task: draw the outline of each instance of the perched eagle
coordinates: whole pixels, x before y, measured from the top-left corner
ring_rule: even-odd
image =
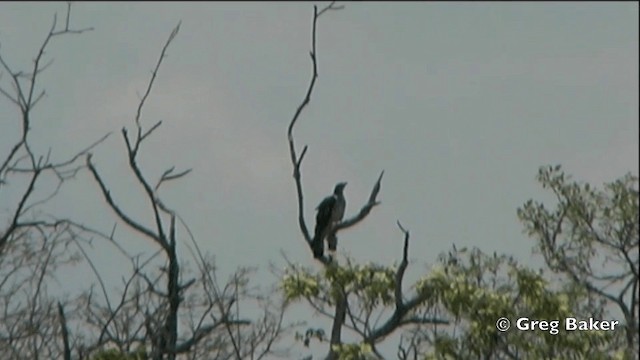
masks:
[[[329,230],[337,223],[341,221],[344,215],[346,205],[346,201],[343,193],[344,187],[348,184],[345,182],[337,183],[334,189],[334,193],[330,196],[326,197],[317,207],[316,223],[314,237],[311,245],[314,254],[314,258],[322,258],[324,251],[324,240],[328,235]],[[334,234],[327,240],[329,250],[333,252],[337,246],[337,239]]]

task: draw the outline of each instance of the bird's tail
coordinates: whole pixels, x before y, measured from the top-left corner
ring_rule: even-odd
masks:
[[[324,247],[323,240],[321,235],[316,234],[313,239],[311,243],[311,247],[313,252],[314,258],[318,259],[323,257],[324,255]]]
[[[328,249],[331,251],[335,252],[337,248],[337,236],[334,234],[327,236]]]

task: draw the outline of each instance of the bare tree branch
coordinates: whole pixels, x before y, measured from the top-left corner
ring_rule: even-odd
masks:
[[[141,128],[140,121],[141,113],[145,103],[150,93],[152,88],[159,69],[163,60],[166,56],[166,52],[170,44],[178,33],[180,28],[181,22],[179,22],[177,26],[172,31],[161,52],[160,56],[154,69],[152,73],[151,78],[149,82],[146,90],[141,100],[140,100],[136,114],[135,121],[139,131],[138,134],[139,139],[141,140],[145,137],[159,125],[159,123],[155,125],[144,136],[140,135]],[[136,150],[137,152],[137,145]]]
[[[435,318],[414,317],[406,318],[406,315],[422,304],[432,294],[417,294],[412,298],[405,302],[402,295],[402,283],[405,272],[408,265],[408,255],[409,233],[398,221],[397,224],[404,236],[403,257],[400,265],[396,273],[394,293],[395,297],[395,308],[393,313],[382,326],[372,331],[370,335],[365,339],[365,343],[374,344],[383,339],[397,329],[405,325],[412,324],[446,324],[450,323],[446,320]]]
[[[156,185],[154,189],[155,189],[156,192],[164,182],[169,181],[175,180],[187,175],[188,174],[192,171],[192,169],[188,169],[176,174],[172,174],[173,170],[174,172],[175,167],[171,167],[171,168],[167,170],[162,174],[161,178]]]
[[[312,62],[312,76],[304,98],[297,108],[291,120],[287,131],[291,161],[293,166],[293,176],[295,180],[298,200],[298,220],[300,229],[307,243],[311,244],[312,239],[309,233],[304,216],[304,209],[303,192],[300,168],[308,147],[305,145],[299,157],[297,156],[294,142],[293,131],[294,126],[298,120],[304,108],[309,104],[315,85],[318,75],[318,70],[316,52],[316,35],[317,21],[320,15],[329,10],[338,10],[344,8],[341,6],[334,6],[335,2],[333,2],[318,12],[317,6],[314,6],[314,14],[312,24],[312,48],[310,54]]]
[[[47,68],[50,63],[41,65],[46,48],[53,37],[70,33],[81,33],[90,29],[55,31],[56,23],[56,18],[54,15],[54,21],[34,60],[32,73],[17,72],[12,70],[0,53],[0,63],[10,76],[15,93],[14,97],[2,88],[0,92],[19,108],[21,117],[21,137],[11,149],[0,165],[0,191],[6,184],[6,175],[11,172],[29,172],[31,177],[28,187],[23,193],[13,215],[12,219],[7,229],[0,233],[0,252],[14,231],[26,225],[20,222],[20,218],[33,208],[47,201],[55,196],[64,178],[61,174],[63,167],[73,164],[81,154],[96,146],[106,138],[106,136],[66,161],[55,164],[49,163],[49,155],[42,164],[42,157],[37,160],[30,147],[28,140],[28,136],[30,129],[30,115],[37,102],[44,96],[44,90],[34,98],[36,90],[38,75]],[[51,170],[58,176],[60,183],[50,195],[39,201],[34,202],[30,205],[26,205],[34,191],[36,182],[44,170]],[[18,168],[18,162],[25,158],[30,160],[30,166],[25,169]],[[20,79],[25,77],[29,83],[23,86]],[[67,10],[67,18],[70,18],[70,4]],[[26,154],[22,156],[17,155],[22,149]],[[11,165],[16,156],[18,156],[16,163]],[[73,174],[74,170],[66,170]]]
[[[396,308],[399,308],[403,306],[402,288],[402,283],[405,271],[408,265],[408,254],[409,236],[409,231],[405,230],[401,224],[398,219],[397,224],[400,230],[403,232],[404,236],[403,257],[399,267],[396,273],[395,282],[395,292],[394,290],[395,298]]]
[[[71,349],[69,339],[69,335],[67,326],[67,322],[62,303],[58,302],[58,312],[60,319],[60,325],[62,334],[63,346],[63,360],[71,360]]]
[[[379,192],[381,185],[381,181],[384,174],[384,169],[380,174],[372,190],[369,198],[367,203],[362,207],[358,214],[348,219],[346,219],[335,225],[333,229],[329,231],[329,236],[333,236],[339,231],[353,226],[357,224],[363,220],[370,212],[372,208],[380,204],[377,200],[377,196]]]
[[[138,222],[133,220],[120,209],[116,204],[111,196],[110,192],[106,186],[104,182],[100,176],[97,170],[91,161],[91,154],[89,154],[86,160],[87,166],[99,186],[106,201],[122,221],[123,221],[132,228],[150,238],[155,240],[160,243],[158,236],[149,229],[145,227]]]

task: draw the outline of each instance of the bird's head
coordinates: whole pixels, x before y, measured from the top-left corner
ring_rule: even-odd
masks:
[[[337,194],[342,194],[343,190],[347,184],[347,182],[341,182],[337,184],[336,185],[334,189],[334,194],[339,195]]]

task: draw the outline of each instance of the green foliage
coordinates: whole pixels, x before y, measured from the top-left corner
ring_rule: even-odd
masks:
[[[630,265],[624,254],[637,253],[639,228],[638,215],[638,178],[628,174],[617,180],[604,186],[604,190],[598,190],[587,184],[580,184],[569,179],[559,166],[549,167],[539,169],[538,179],[544,188],[552,191],[558,201],[554,210],[547,209],[542,203],[529,200],[518,211],[518,216],[525,226],[526,231],[530,236],[538,241],[537,248],[544,256],[551,270],[558,272],[574,271],[581,273],[591,273],[598,264],[606,266],[606,261],[613,261],[600,255],[600,250],[611,252],[618,258],[616,264]],[[571,263],[566,262],[570,257]]]
[[[395,296],[397,269],[374,264],[356,264],[348,258],[344,265],[333,263],[324,267],[323,271],[315,274],[308,269],[300,266],[291,266],[282,278],[281,285],[288,301],[296,301],[305,300],[313,309],[327,316],[335,311],[329,308],[348,300],[349,322],[355,317],[356,326],[360,326],[356,333],[370,335],[375,332],[374,327],[379,326],[386,321],[395,321],[394,327],[401,327],[400,319],[389,320],[389,315],[384,312],[395,309]],[[361,337],[359,344],[341,344],[332,346],[333,353],[340,359],[362,359],[375,358],[371,353],[372,349],[370,344],[375,344],[376,340],[364,341],[365,337]],[[306,334],[296,334],[296,341],[302,341],[306,347],[312,339],[325,340],[323,331],[316,329],[308,329]],[[418,317],[425,314],[417,314],[413,307],[409,310],[403,311],[402,315]],[[382,339],[387,335],[378,335],[376,339]]]
[[[581,292],[582,298],[589,304],[583,308],[601,318],[618,318],[626,322],[624,330],[616,333],[619,338],[611,339],[613,348],[637,349],[639,345],[638,336],[638,316],[637,309],[639,305],[638,292],[640,281],[637,270],[640,266],[639,255],[639,205],[638,178],[628,174],[610,183],[604,184],[602,190],[586,184],[581,184],[573,180],[563,172],[560,166],[539,168],[538,179],[543,188],[548,189],[555,195],[556,203],[551,209],[542,203],[529,200],[518,211],[518,216],[525,226],[525,230],[536,242],[536,250],[542,254],[550,270],[564,276],[565,286]],[[630,349],[626,356],[633,357]],[[623,331],[625,340],[621,341]]]
[[[287,271],[282,280],[282,288],[286,301],[293,301],[298,300],[301,298],[318,296],[320,292],[320,280],[318,275],[312,275],[308,269],[299,268],[291,275],[291,271]]]
[[[371,346],[367,344],[362,343],[360,344],[344,344],[336,345],[332,346],[333,351],[338,355],[338,360],[360,360],[375,359],[376,357],[372,356],[372,350]]]
[[[454,251],[440,258],[440,265],[416,285],[418,291],[434,293],[438,304],[454,318],[454,327],[427,335],[430,347],[424,351],[427,359],[480,358],[488,356],[499,359],[512,354],[528,358],[548,358],[552,357],[573,358],[591,357],[596,358],[608,358],[611,353],[608,345],[615,335],[610,332],[565,332],[560,324],[559,333],[554,335],[547,331],[519,331],[514,329],[517,318],[526,317],[533,320],[563,320],[567,317],[587,318],[591,314],[581,311],[580,304],[587,300],[585,292],[570,286],[555,289],[540,273],[520,265],[511,258],[505,256],[487,255],[476,249],[466,250]],[[505,333],[497,332],[496,321],[502,316],[511,320],[512,329]]]
[[[395,269],[372,264],[360,265],[349,262],[344,266],[333,264],[326,267],[323,274],[312,274],[309,269],[298,267],[287,270],[282,280],[282,288],[288,301],[294,301],[304,298],[320,296],[327,299],[333,305],[342,291],[355,294],[367,307],[371,308],[381,305],[387,305],[393,302],[393,297]]]
[[[145,350],[141,349],[133,353],[124,353],[116,349],[111,349],[105,350],[99,352],[91,358],[94,360],[145,360],[148,358]]]
[[[628,295],[637,286],[638,250],[638,179],[629,175],[604,186],[604,191],[590,185],[573,182],[557,166],[541,168],[538,178],[544,188],[551,189],[559,203],[553,209],[530,199],[517,213],[525,225],[526,233],[537,241],[537,249],[542,253],[551,272],[562,275],[550,278],[541,270],[537,271],[522,265],[509,256],[484,253],[478,249],[455,249],[439,257],[438,263],[412,287],[412,294],[403,294],[404,298],[418,299],[419,306],[403,316],[408,319],[421,311],[439,314],[450,320],[450,325],[428,325],[413,329],[413,353],[427,359],[527,358],[534,359],[566,358],[621,359],[633,358],[630,348],[637,348],[637,316],[624,318],[636,334],[625,333],[624,324],[613,331],[566,331],[563,324],[566,318],[606,320],[618,318],[607,315],[606,304],[610,300],[628,314],[633,314],[632,308],[638,309],[637,299]],[[288,300],[307,299],[317,310],[334,305],[346,293],[351,313],[365,314],[368,322],[372,309],[393,312],[395,307],[396,268],[373,264],[359,265],[348,259],[344,265],[332,264],[317,273],[301,267],[292,267],[283,278],[282,285]],[[356,343],[332,347],[340,359],[364,359],[371,355],[369,347]],[[518,318],[534,320],[559,321],[553,330],[514,330]],[[512,328],[504,333],[496,330],[496,321],[503,317],[510,319]],[[612,294],[605,292],[616,287],[624,292]],[[302,338],[314,338],[315,331]],[[402,331],[399,326],[393,331]]]
[[[395,269],[385,267],[371,264],[362,265],[356,264],[348,264],[351,266],[343,267],[335,266],[327,267],[325,275],[327,280],[333,284],[334,289],[345,289],[347,292],[356,294],[370,309],[380,304],[387,305],[393,302],[393,296]]]

